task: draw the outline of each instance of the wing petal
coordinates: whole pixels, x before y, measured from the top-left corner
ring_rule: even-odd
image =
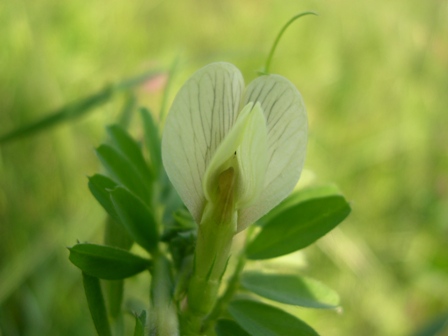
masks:
[[[268,156],[266,119],[259,103],[257,103],[251,112],[251,114],[246,126],[244,136],[237,152],[237,158],[239,170],[237,185],[237,192],[238,196],[237,203],[237,208],[245,208],[249,206],[257,199],[264,187]]]
[[[244,104],[251,102],[260,103],[266,118],[268,160],[264,186],[258,199],[252,205],[239,211],[238,218],[238,231],[242,230],[272,209],[292,191],[300,176],[303,166],[305,157],[307,140],[307,117],[305,107],[301,95],[292,83],[284,77],[277,75],[260,76],[248,85],[244,97]]]

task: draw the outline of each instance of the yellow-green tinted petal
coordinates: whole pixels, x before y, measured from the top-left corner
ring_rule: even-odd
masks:
[[[237,151],[238,172],[236,208],[244,208],[256,201],[264,187],[268,156],[267,145],[267,134],[266,121],[260,104],[258,102],[252,110],[246,124],[244,135],[240,146]]]
[[[307,140],[307,117],[305,107],[301,95],[292,83],[284,77],[277,75],[260,76],[248,85],[244,97],[244,104],[251,102],[255,103],[259,102],[266,118],[267,132],[267,154],[268,160],[264,186],[258,199],[250,207],[239,210],[238,223],[238,231],[242,230],[272,209],[292,191],[300,176],[303,166],[305,157]]]
[[[237,167],[235,154],[243,139],[253,105],[254,104],[247,104],[239,114],[234,125],[215,152],[205,172],[203,180],[203,187],[205,196],[208,201],[213,201],[218,183],[218,175],[231,166]]]
[[[226,63],[213,63],[199,70],[186,82],[177,95],[168,114],[162,139],[162,157],[165,169],[172,183],[195,220],[199,223],[205,200],[202,185],[202,180],[206,169],[217,148],[235,123],[241,104],[241,99],[244,86],[244,82],[240,71],[233,65]]]

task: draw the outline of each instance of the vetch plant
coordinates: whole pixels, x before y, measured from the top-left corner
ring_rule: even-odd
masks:
[[[108,214],[104,245],[80,243],[70,248],[70,261],[82,270],[86,297],[98,335],[122,335],[127,333],[122,312],[133,311],[135,316],[134,335],[318,335],[305,322],[281,309],[281,304],[323,309],[334,309],[340,304],[337,294],[317,281],[291,272],[267,273],[257,270],[245,271],[246,264],[253,260],[270,259],[297,251],[311,244],[338,225],[350,213],[350,206],[334,187],[316,187],[293,192],[303,168],[307,139],[307,115],[301,95],[289,80],[279,75],[268,74],[273,51],[286,27],[297,18],[310,13],[303,13],[290,20],[280,32],[261,76],[245,86],[241,73],[234,65],[222,62],[209,64],[193,74],[177,94],[166,119],[162,139],[158,124],[147,109],[140,110],[148,155],[143,154],[139,143],[128,134],[123,124],[108,127],[109,140],[95,150],[107,173],[89,177],[89,189]],[[123,308],[124,279],[149,270],[151,277],[149,294],[150,302]],[[235,253],[232,245],[234,236],[245,230],[246,239],[243,248]],[[144,249],[146,256],[137,255],[130,251],[134,243]],[[105,301],[101,284],[102,280],[107,287]],[[269,305],[269,300],[277,302],[276,306]]]
[[[174,101],[166,122],[162,143],[163,162],[169,178],[198,225],[198,231],[193,271],[189,286],[187,304],[191,320],[202,319],[212,308],[219,284],[227,264],[233,236],[253,223],[275,206],[291,192],[298,181],[304,162],[307,138],[307,121],[305,109],[300,93],[286,78],[276,75],[268,75],[257,78],[245,88],[242,76],[237,68],[228,63],[215,63],[205,67],[194,74],[181,89]]]

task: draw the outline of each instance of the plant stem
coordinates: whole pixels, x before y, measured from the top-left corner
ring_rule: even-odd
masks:
[[[193,336],[202,335],[202,325],[205,318],[211,311],[215,303],[220,283],[228,262],[234,231],[229,229],[229,225],[220,225],[210,226],[201,224],[198,231],[198,237],[195,254],[193,273],[188,286],[187,305],[182,317],[182,335],[189,336]]]
[[[290,25],[296,20],[301,17],[304,16],[312,14],[313,15],[317,15],[317,13],[309,11],[308,12],[304,12],[296,15],[289,20],[282,28],[278,34],[272,46],[269,54],[267,58],[265,66],[263,71],[262,74],[269,74],[270,66],[273,56],[273,55],[280,40],[283,34],[289,26]]]
[[[237,212],[235,208],[234,191],[236,178],[234,168],[230,167],[219,174],[217,181],[217,189],[214,195],[214,201],[206,204],[204,208],[200,224],[199,223],[192,273],[188,287],[187,298],[187,306],[181,320],[183,336],[193,336],[202,335],[202,325],[205,318],[211,311],[215,304],[220,283],[228,263],[232,241],[237,229]]]
[[[203,329],[206,335],[214,324],[214,323],[221,315],[224,310],[233,297],[239,286],[240,277],[246,263],[245,251],[254,231],[254,227],[250,226],[247,230],[247,233],[244,246],[242,250],[239,254],[237,264],[234,271],[232,275],[228,281],[227,287],[223,295],[219,298],[214,307],[211,313],[208,315],[203,324]]]
[[[151,290],[152,313],[151,326],[151,336],[163,336],[167,335],[174,336],[179,334],[178,329],[178,325],[176,307],[171,298],[172,290],[172,279],[169,260],[167,259],[165,255],[159,252],[158,254],[154,254],[154,269],[152,273]]]
[[[245,266],[246,260],[244,253],[242,253],[239,257],[237,265],[234,272],[228,282],[228,285],[223,295],[219,298],[214,307],[211,313],[208,315],[203,324],[203,329],[206,335],[208,330],[212,327],[214,323],[221,315],[225,308],[232,298],[237,290],[239,286],[239,282],[241,273]]]

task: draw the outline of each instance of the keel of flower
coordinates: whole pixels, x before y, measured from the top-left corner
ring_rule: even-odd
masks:
[[[225,187],[221,180],[224,180],[229,174],[225,172],[232,168],[232,172],[234,183],[232,183],[233,192],[232,199],[234,199],[234,211],[249,206],[256,198],[263,188],[267,164],[267,139],[266,122],[260,104],[248,103],[238,116],[235,124],[225,138],[216,151],[205,173],[203,181],[203,189],[206,200],[213,203],[222,202],[220,198]]]
[[[229,167],[220,174],[218,178],[218,196],[216,204],[217,211],[214,215],[215,217],[213,221],[219,225],[232,222],[232,217],[235,210],[235,202],[234,198],[235,182],[236,178],[235,174],[235,170],[233,167]]]

